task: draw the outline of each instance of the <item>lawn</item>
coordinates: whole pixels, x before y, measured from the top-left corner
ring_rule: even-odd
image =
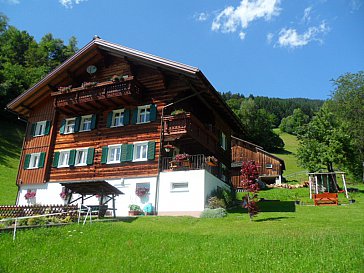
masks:
[[[214,272],[364,272],[364,220],[363,216],[364,202],[364,187],[359,185],[360,192],[352,195],[356,200],[355,204],[333,207],[295,206],[295,212],[262,212],[251,222],[248,215],[236,210],[223,219],[202,219],[187,217],[156,217],[150,216],[114,222],[96,222],[82,226],[75,224],[57,228],[45,228],[18,231],[16,241],[12,242],[12,233],[0,233],[0,272]],[[286,199],[292,199],[296,190],[290,190],[290,197]]]
[[[17,189],[15,182],[18,169],[19,161],[24,133],[25,129],[25,124],[19,121],[15,120],[15,121],[10,118],[6,118],[0,115],[1,120],[0,125],[0,186],[1,190],[0,197],[0,204],[14,204],[16,199]]]

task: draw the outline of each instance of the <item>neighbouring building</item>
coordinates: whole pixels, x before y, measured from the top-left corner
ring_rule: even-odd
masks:
[[[230,187],[231,151],[232,135],[243,136],[242,125],[211,84],[199,69],[95,38],[31,88],[8,104],[7,108],[28,122],[16,184],[19,189],[16,203],[20,205],[29,203],[48,204],[59,204],[65,202],[82,202],[86,204],[104,204],[108,201],[114,203],[117,217],[127,215],[130,204],[136,204],[142,208],[149,203],[159,215],[199,215],[204,208],[206,199],[214,189]]]
[[[273,183],[281,184],[283,172],[285,169],[285,165],[284,160],[266,151],[261,147],[252,143],[233,136],[232,137],[232,142],[231,146],[232,152],[231,179],[232,184],[235,189],[239,189],[241,180],[241,170],[242,162],[247,161],[253,160],[258,168],[259,177],[262,181],[270,184]]]

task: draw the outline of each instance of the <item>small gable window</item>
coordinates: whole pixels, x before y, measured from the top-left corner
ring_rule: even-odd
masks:
[[[75,124],[76,118],[69,118],[71,119],[66,119],[65,124],[64,134],[68,134],[76,132],[75,131]]]
[[[89,131],[91,130],[92,116],[93,115],[86,115],[88,116],[83,116],[81,117],[80,132],[85,131]]]
[[[31,129],[31,133],[33,137],[41,136],[46,135],[48,135],[50,130],[50,122],[48,121],[38,121],[40,122],[33,123]]]

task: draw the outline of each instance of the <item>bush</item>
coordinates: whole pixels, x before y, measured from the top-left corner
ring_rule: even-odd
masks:
[[[222,218],[227,216],[227,213],[225,209],[224,208],[220,208],[212,209],[207,208],[201,213],[200,217],[203,218]]]
[[[208,208],[213,209],[222,208],[226,208],[226,204],[224,199],[221,199],[215,196],[213,196],[208,199]]]

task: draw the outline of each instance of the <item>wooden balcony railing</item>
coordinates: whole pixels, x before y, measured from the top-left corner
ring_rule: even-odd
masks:
[[[83,87],[73,88],[68,91],[63,91],[53,92],[52,95],[54,98],[54,103],[55,107],[61,107],[69,105],[86,103],[92,101],[110,99],[118,97],[123,97],[127,96],[136,99],[141,95],[141,85],[132,77],[127,78],[122,81],[116,82],[108,81],[96,84],[96,85],[88,87]]]
[[[173,116],[165,116],[163,122],[164,120],[164,135],[166,139],[171,138],[171,139],[175,136],[180,136],[185,134],[191,137],[197,141],[207,149],[214,154],[216,151],[218,140],[217,136],[212,132],[205,127],[199,120],[190,113],[184,113],[184,114]]]

